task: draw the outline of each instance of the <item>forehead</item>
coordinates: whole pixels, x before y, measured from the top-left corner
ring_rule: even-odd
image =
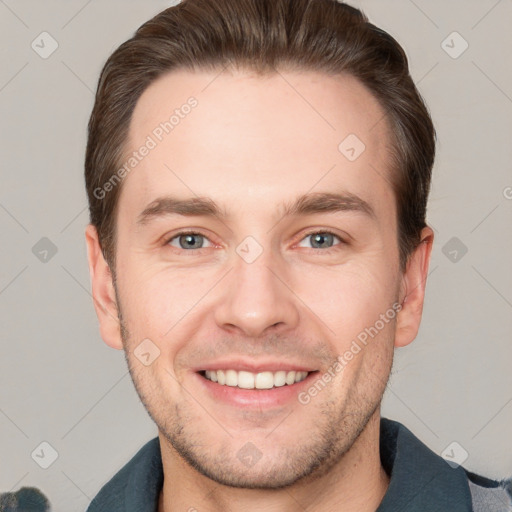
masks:
[[[135,152],[139,153],[136,164],[125,179],[120,200],[120,211],[140,210],[165,193],[183,197],[204,196],[213,198],[225,209],[231,208],[254,213],[259,209],[269,209],[307,192],[344,191],[361,196],[378,210],[395,207],[388,175],[390,136],[383,110],[372,94],[353,77],[310,72],[280,72],[259,77],[245,71],[180,71],[168,73],[151,84],[142,95],[134,110],[129,131],[126,159]],[[145,146],[150,148],[142,158],[139,150]]]

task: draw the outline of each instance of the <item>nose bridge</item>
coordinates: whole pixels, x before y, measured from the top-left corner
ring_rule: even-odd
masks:
[[[229,282],[217,306],[215,315],[217,323],[220,327],[236,327],[248,336],[255,337],[262,335],[267,328],[279,325],[281,329],[291,328],[295,326],[298,320],[298,312],[293,294],[284,283],[286,280],[279,262],[278,256],[272,253],[271,249],[258,248],[252,240],[246,240],[238,246],[233,258],[233,267],[229,275]]]

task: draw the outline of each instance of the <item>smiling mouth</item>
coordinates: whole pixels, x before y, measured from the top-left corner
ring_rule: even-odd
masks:
[[[246,389],[266,390],[279,387],[288,386],[301,382],[307,378],[312,373],[317,372],[297,371],[286,371],[284,370],[275,372],[267,371],[256,373],[229,369],[225,370],[207,370],[198,372],[201,376],[210,381],[225,386]]]

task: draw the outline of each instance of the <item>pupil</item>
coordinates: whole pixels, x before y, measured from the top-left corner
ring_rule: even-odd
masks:
[[[318,243],[319,243],[321,246],[323,242],[330,237],[332,237],[332,235],[328,234],[318,234],[314,236],[315,244]]]
[[[198,242],[194,244],[194,238],[199,238],[197,237],[201,235],[188,234],[181,237],[185,239],[185,243],[186,247],[183,247],[183,244],[181,244],[183,248],[188,248],[198,246],[201,244]]]

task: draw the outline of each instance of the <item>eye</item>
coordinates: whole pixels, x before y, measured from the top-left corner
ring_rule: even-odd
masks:
[[[179,249],[189,250],[190,249],[201,249],[205,248],[203,244],[206,240],[210,245],[206,247],[214,246],[213,245],[206,236],[196,232],[180,232],[168,240],[167,239],[166,245],[170,245]]]
[[[345,242],[337,235],[329,231],[315,231],[307,234],[299,244],[300,247],[308,247],[302,244],[306,241],[311,238],[311,244],[313,249],[327,249],[323,252],[328,252],[329,249],[333,249],[338,244],[334,244],[334,240],[336,239],[342,244]]]
[[[183,250],[198,250],[214,246],[212,242],[204,235],[200,233],[191,231],[183,231],[174,235],[166,241],[165,245],[169,245],[175,248]],[[336,246],[345,243],[339,236],[332,232],[324,230],[325,231],[314,231],[307,234],[298,245],[301,247],[308,247],[306,244],[308,239],[312,239],[310,248],[323,250],[323,252],[328,252],[336,248]],[[334,242],[338,239],[338,243]],[[208,245],[204,245],[206,242]]]

